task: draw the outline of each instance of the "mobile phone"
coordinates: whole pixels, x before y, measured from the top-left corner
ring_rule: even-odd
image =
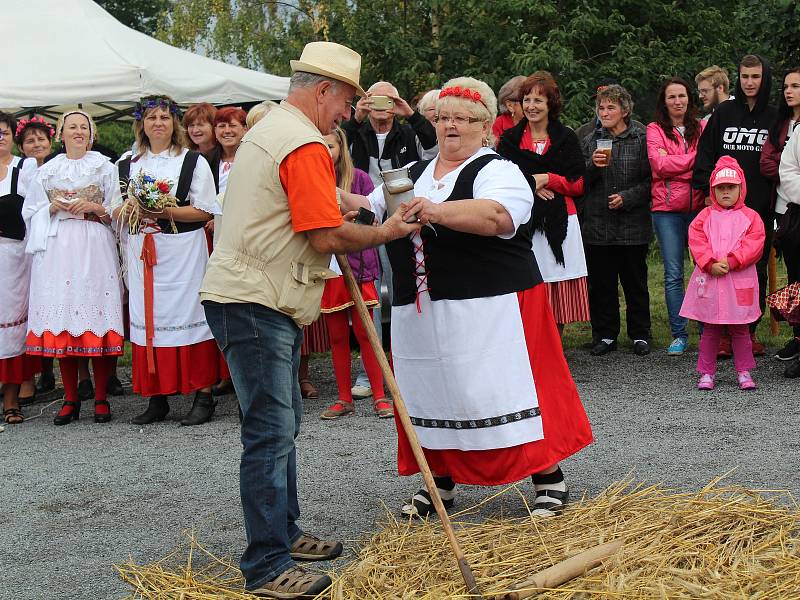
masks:
[[[375,220],[375,214],[371,211],[363,207],[360,207],[357,215],[354,221],[356,224],[369,225],[373,225]]]
[[[394,105],[394,100],[387,96],[378,95],[370,96],[371,104],[371,108],[374,110],[388,110],[392,109]]]

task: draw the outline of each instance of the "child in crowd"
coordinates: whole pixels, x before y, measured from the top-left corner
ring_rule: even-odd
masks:
[[[688,238],[690,251],[696,264],[679,315],[705,323],[699,346],[699,355],[697,369],[701,376],[697,389],[710,390],[715,387],[716,358],[723,329],[726,325],[731,336],[734,359],[740,389],[747,390],[756,387],[749,371],[755,367],[749,327],[761,314],[758,302],[758,281],[755,265],[761,256],[764,245],[765,227],[759,214],[744,204],[747,190],[744,174],[738,162],[730,156],[721,156],[710,178],[711,205],[702,210],[690,225]]]
[[[321,414],[322,419],[331,420],[354,413],[351,384],[350,322],[360,346],[362,359],[370,384],[373,395],[373,409],[378,418],[390,418],[394,415],[392,406],[385,396],[381,370],[362,323],[353,308],[354,302],[346,285],[335,257],[331,261],[331,269],[339,273],[339,277],[327,280],[321,302],[321,312],[324,316],[330,338],[332,357],[339,395],[338,400]],[[353,166],[344,132],[337,128],[334,133],[324,136],[332,155],[337,185],[345,191],[365,195],[371,192],[374,187],[367,173]],[[378,254],[376,249],[370,248],[347,255],[348,261],[359,284],[362,296],[370,310],[379,306],[378,292],[374,282],[380,275]]]

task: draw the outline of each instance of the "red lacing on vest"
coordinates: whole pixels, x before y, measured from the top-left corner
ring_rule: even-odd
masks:
[[[428,281],[428,277],[429,273],[425,265],[424,250],[424,243],[421,236],[414,236],[419,238],[419,244],[412,237],[414,256],[416,283],[416,289],[417,287],[415,302],[418,313],[421,313],[420,296],[422,293],[429,292]],[[418,259],[418,254],[422,256],[422,260]]]

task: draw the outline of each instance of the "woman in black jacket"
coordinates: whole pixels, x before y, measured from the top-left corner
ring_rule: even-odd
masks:
[[[633,343],[633,352],[641,356],[649,354],[650,316],[646,258],[652,235],[650,208],[650,193],[651,173],[646,144],[646,130],[630,122],[634,102],[623,86],[611,85],[597,92],[596,111],[603,127],[585,137],[582,144],[587,172],[582,229],[587,259],[591,320],[594,344],[590,353],[598,357],[616,349],[620,326],[618,283],[622,284],[626,302],[627,332]],[[611,145],[610,154],[597,147],[600,140],[608,140]]]

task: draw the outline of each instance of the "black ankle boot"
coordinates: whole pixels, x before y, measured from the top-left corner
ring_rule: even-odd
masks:
[[[216,402],[213,398],[211,393],[205,392],[197,391],[195,395],[192,407],[186,417],[181,421],[181,425],[186,426],[193,426],[202,424],[207,422],[211,419],[215,412]]]
[[[168,403],[166,396],[154,396],[149,398],[149,404],[147,409],[141,414],[132,419],[132,423],[142,425],[164,420],[170,409]]]

